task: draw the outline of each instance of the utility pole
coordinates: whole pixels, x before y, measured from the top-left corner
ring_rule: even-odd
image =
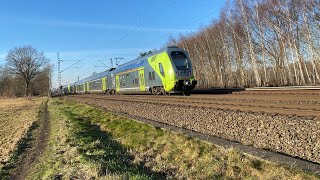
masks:
[[[61,74],[60,67],[60,63],[64,61],[60,60],[59,56],[59,52],[57,53],[58,63],[58,75],[59,89],[61,86]]]
[[[113,68],[113,58],[108,59],[110,60],[111,64],[111,68]]]
[[[80,62],[82,60],[61,60],[59,56],[59,52],[57,53],[58,65],[58,75],[59,89],[61,88],[61,82],[62,78],[61,73],[68,69],[72,67],[76,64]],[[63,70],[61,70],[61,62],[65,62],[63,61],[78,61],[75,63]]]

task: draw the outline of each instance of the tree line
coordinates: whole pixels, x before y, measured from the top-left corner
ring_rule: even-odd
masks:
[[[244,87],[267,86],[310,85],[320,85],[320,0],[233,0],[227,1],[225,6],[220,13],[219,19],[212,22],[212,24],[198,32],[186,35],[182,35],[178,38],[169,40],[169,45],[176,45],[183,48],[189,52],[190,57],[193,61],[196,79],[199,79],[199,87]]]
[[[52,74],[52,67],[49,63],[43,52],[40,52],[29,45],[25,46],[17,47],[9,51],[8,55],[6,57],[6,63],[4,67],[0,67],[0,96],[17,97],[21,96],[38,95],[48,95],[50,87],[50,81]]]

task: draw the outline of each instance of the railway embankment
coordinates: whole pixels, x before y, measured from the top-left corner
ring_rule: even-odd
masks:
[[[318,117],[302,116],[291,115],[285,114],[256,112],[248,110],[224,109],[218,107],[210,107],[192,106],[187,104],[181,105],[166,104],[134,101],[121,100],[121,95],[118,99],[86,98],[79,97],[65,97],[66,99],[75,100],[79,102],[97,105],[111,111],[125,113],[134,116],[149,119],[183,128],[189,129],[206,134],[215,136],[253,146],[297,157],[314,162],[320,163],[320,122]]]
[[[105,111],[101,108],[68,101],[63,101],[56,99],[50,99],[48,106],[48,111],[50,115],[50,135],[48,141],[48,145],[45,150],[41,155],[38,162],[32,169],[27,179],[309,179],[311,180],[319,178],[319,172],[315,169],[305,172],[305,168],[283,165],[263,160],[257,157],[248,155],[241,152],[234,148],[226,148],[205,142],[182,133],[170,131],[160,126],[154,126],[136,121],[129,118]]]

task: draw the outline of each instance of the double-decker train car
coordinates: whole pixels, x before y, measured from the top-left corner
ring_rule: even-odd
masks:
[[[168,47],[153,53],[134,60],[119,66],[119,67],[110,69],[110,70],[99,73],[82,80],[76,82],[72,85],[65,87],[69,93],[96,93],[119,94],[151,93],[156,95],[177,92],[186,92],[193,89],[198,82],[194,79],[192,65],[187,52],[177,47]]]

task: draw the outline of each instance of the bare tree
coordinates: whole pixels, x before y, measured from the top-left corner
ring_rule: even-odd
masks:
[[[29,88],[30,84],[34,79],[42,70],[42,68],[46,65],[48,61],[43,53],[38,51],[28,44],[27,46],[19,47],[13,48],[15,49],[10,50],[6,58],[7,64],[6,62],[6,67],[12,75],[13,74],[22,77],[25,83],[25,96],[29,96]]]
[[[48,95],[49,98],[51,94],[51,79],[53,71],[53,65],[49,64],[46,65],[46,66],[42,68],[41,72],[39,72],[39,73],[31,83],[30,86],[30,93],[34,94],[32,95],[37,95],[44,96]]]
[[[4,69],[1,65],[0,68],[0,96],[4,95],[3,94],[4,84],[5,73],[4,75]]]
[[[304,10],[302,14],[303,14],[303,18],[305,26],[306,37],[308,45],[309,51],[311,58],[311,62],[314,76],[313,81],[313,85],[316,85],[317,81],[319,81],[319,76],[317,66],[317,62],[316,62],[318,58],[316,52],[316,51],[314,47],[314,43],[312,39],[311,30],[310,20],[308,20],[306,13],[310,11],[312,12],[312,10],[305,6],[307,6],[307,1],[305,0],[304,7],[305,8],[301,8]]]
[[[193,61],[195,69],[195,78],[199,80],[199,87],[212,87],[235,86],[240,87],[263,86],[311,85],[320,85],[320,79],[320,0],[285,0],[281,1],[271,0],[227,0],[226,7],[222,9],[219,19],[214,20],[208,27],[202,29],[198,32],[182,36],[174,40],[174,44],[185,48]]]

